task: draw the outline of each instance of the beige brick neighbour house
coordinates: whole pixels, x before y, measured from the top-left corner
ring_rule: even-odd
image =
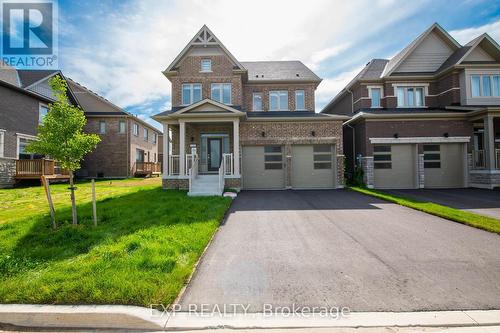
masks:
[[[459,45],[437,22],[420,35],[405,48],[391,59],[373,59],[365,67],[321,112],[327,114],[345,114],[352,118],[344,124],[344,148],[349,174],[357,165],[363,170],[365,183],[370,187],[383,188],[433,188],[470,187],[491,188],[500,186],[500,49],[496,41],[485,33],[464,45]]]
[[[203,27],[163,73],[172,83],[172,108],[152,117],[163,124],[163,132],[171,135],[164,135],[163,160],[164,165],[163,182],[165,188],[189,188],[191,194],[219,194],[224,187],[240,189],[334,188],[343,187],[342,121],[349,118],[341,115],[333,116],[315,113],[314,93],[321,79],[299,61],[239,62],[207,27]]]

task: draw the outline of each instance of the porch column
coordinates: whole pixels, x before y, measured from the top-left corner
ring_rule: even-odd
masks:
[[[163,162],[162,160],[163,166],[163,178],[167,178],[165,177],[169,175],[169,146],[170,142],[169,137],[169,127],[168,123],[163,123]]]
[[[180,132],[179,137],[179,174],[182,176],[186,175],[185,168],[185,123],[183,120],[179,120],[179,128]]]
[[[239,131],[239,119],[233,121],[233,143],[234,173],[235,176],[240,176],[240,152]]]
[[[484,139],[485,150],[486,168],[490,170],[495,169],[495,163],[494,142],[494,138],[495,134],[494,131],[494,127],[493,116],[487,114],[484,120],[484,129],[485,141]]]

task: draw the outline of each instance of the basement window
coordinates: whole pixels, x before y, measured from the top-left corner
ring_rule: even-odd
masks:
[[[392,167],[392,150],[390,145],[377,145],[373,147],[374,169],[391,169]]]

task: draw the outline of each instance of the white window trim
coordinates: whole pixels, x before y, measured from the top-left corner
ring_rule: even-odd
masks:
[[[208,59],[204,58],[206,59],[201,59],[200,64],[200,73],[209,73],[213,72],[212,69],[212,59]],[[209,61],[210,63],[210,70],[203,70],[203,62],[205,61]]]
[[[422,106],[395,106],[398,108],[427,108],[426,102],[426,98],[429,94],[428,93],[429,84],[427,83],[396,83],[392,84],[394,91],[394,95],[397,100],[397,91],[398,87],[407,88],[423,88],[423,102]]]
[[[126,121],[120,120],[119,122],[118,133],[121,134],[126,134],[127,130],[127,123]],[[122,122],[124,125],[124,130],[122,133],[121,129],[121,126]]]
[[[4,157],[5,141],[5,134],[6,130],[2,129],[0,129],[0,157]]]
[[[42,107],[43,107],[47,108],[48,111],[48,106],[48,105],[43,103],[39,103],[38,116],[38,122],[39,124],[42,123],[42,120],[40,116],[40,112]]]
[[[496,72],[498,73],[471,73],[468,75],[469,77],[470,91],[470,98],[477,99],[485,99],[500,98],[500,96],[495,96],[494,94],[493,77],[496,76],[500,76],[500,73]],[[473,96],[472,93],[472,77],[475,76],[479,76],[480,80],[479,79],[479,84],[480,96]],[[483,93],[483,77],[488,76],[491,78],[490,79],[490,91],[491,95],[487,96],[486,97]]]
[[[212,82],[210,86],[210,98],[215,101],[215,100],[212,95],[213,87],[215,85],[220,85],[220,90],[219,88],[221,99],[221,101],[216,101],[218,102],[227,105],[232,105],[232,84],[227,82]],[[229,103],[224,103],[223,98],[224,85],[229,85],[230,89],[229,99]]]
[[[305,90],[303,89],[298,89],[294,91],[295,105],[295,111],[306,111],[306,103]],[[304,103],[304,108],[302,109],[298,109],[297,106],[297,94],[298,92],[302,92],[303,93]]]
[[[20,133],[16,133],[16,139],[17,143],[16,152],[16,159],[19,159],[20,147],[20,140],[21,138],[31,140],[36,140],[37,138],[36,136]]]
[[[253,92],[252,95],[252,111],[262,111],[264,110],[263,99],[263,93],[261,92]],[[261,97],[261,108],[258,110],[255,108],[254,101],[254,96],[256,95],[260,95]]]
[[[134,122],[132,132],[134,136],[138,137],[139,135],[140,129],[139,124],[135,123]],[[137,128],[137,132],[136,133],[135,128]]]
[[[149,139],[149,133],[148,128],[144,128],[143,131],[143,138],[145,142],[146,140],[146,143]]]
[[[269,111],[289,111],[289,104],[288,97],[289,99],[289,94],[288,90],[272,90],[271,92],[270,90],[268,94],[269,98]],[[273,93],[278,93],[278,109],[272,109],[271,106],[271,94]],[[279,94],[281,93],[286,93],[287,95],[287,107],[288,108],[284,109],[281,108]]]
[[[157,133],[155,132],[153,132],[153,141],[152,141],[155,145],[157,142]]]
[[[107,128],[107,126],[106,121],[101,120],[100,122],[99,120],[99,134],[106,134]],[[104,124],[104,131],[101,130],[101,124]]]
[[[376,107],[375,107],[371,105],[371,108],[382,108],[382,99],[385,98],[384,93],[383,85],[369,85],[371,86],[367,86],[368,92],[368,97],[371,103],[372,99],[372,89],[380,89],[380,102],[379,100],[380,106]]]
[[[183,83],[181,86],[181,106],[185,106],[193,104],[194,90],[194,86],[196,85],[200,85],[201,97],[201,101],[203,98],[203,87],[201,83],[197,82],[193,83]],[[190,86],[190,103],[188,104],[184,104],[184,86]]]

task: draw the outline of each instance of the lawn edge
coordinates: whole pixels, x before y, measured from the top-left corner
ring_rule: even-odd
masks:
[[[497,228],[493,228],[487,225],[482,224],[481,220],[491,222],[495,222],[500,224],[500,220],[495,218],[470,212],[459,210],[451,207],[433,203],[431,203],[434,207],[452,211],[458,215],[464,215],[464,218],[457,217],[453,215],[437,211],[431,208],[419,207],[418,204],[425,204],[426,202],[391,194],[378,190],[362,187],[350,186],[346,189],[353,191],[378,198],[390,202],[409,208],[446,219],[451,221],[460,223],[472,227],[495,233],[500,235],[500,226]],[[471,221],[467,220],[467,217],[478,219],[480,221]]]
[[[208,249],[219,232],[221,226],[225,225],[225,224],[234,201],[234,198],[225,212],[223,217],[202,252],[194,266],[192,271],[179,292],[177,296],[169,307],[173,305],[179,304],[187,288],[192,280],[195,276],[198,270],[199,265],[205,256]]]

